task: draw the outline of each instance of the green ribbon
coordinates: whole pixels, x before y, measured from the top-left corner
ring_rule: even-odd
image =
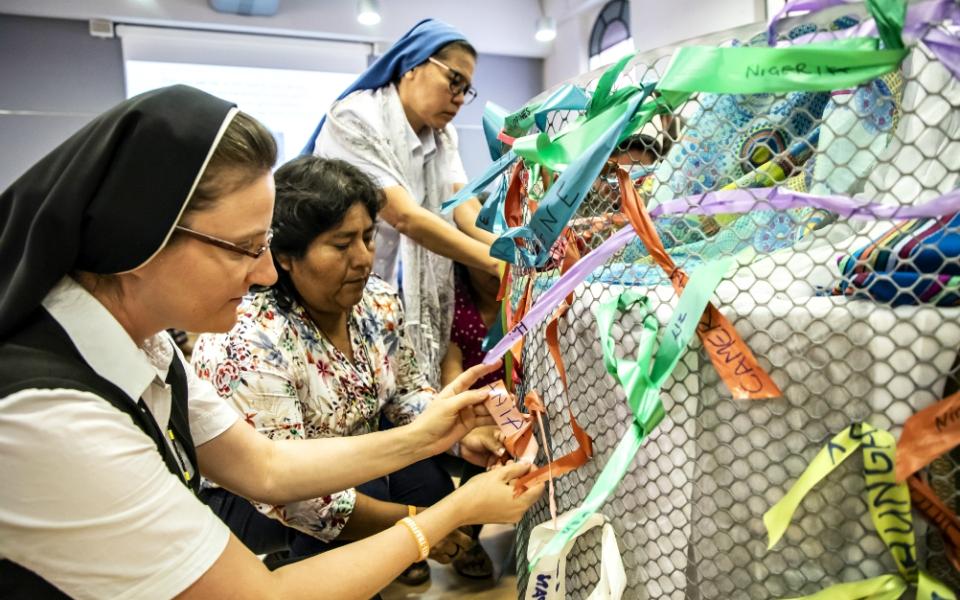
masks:
[[[645,97],[653,91],[655,84],[649,84],[642,86],[626,86],[614,92],[612,89],[626,65],[634,58],[635,54],[627,54],[602,74],[595,90],[586,109],[586,119],[591,118],[613,105],[623,103],[639,92]]]
[[[694,271],[661,338],[654,357],[659,325],[648,298],[634,291],[625,291],[611,301],[601,304],[595,311],[605,367],[623,389],[634,418],[629,429],[607,462],[589,494],[567,523],[537,554],[529,563],[531,572],[542,556],[559,553],[586,520],[600,509],[619,484],[644,440],[666,415],[659,396],[661,387],[678,363],[684,350],[695,333],[697,324],[714,291],[734,260],[729,258],[703,264]],[[616,343],[610,334],[614,321],[621,313],[631,309],[641,311],[642,317],[636,360],[618,358],[615,351]]]
[[[829,91],[851,87],[873,80],[897,68],[908,52],[904,48],[880,50],[878,38],[851,38],[785,48],[751,47],[719,48],[715,47],[681,47],[677,51],[657,88],[679,92],[704,92],[742,94],[806,91]]]
[[[562,170],[587,149],[591,143],[617,120],[627,102],[639,93],[644,99],[655,90],[659,93],[652,101],[642,103],[621,136],[621,140],[647,123],[655,114],[673,112],[695,92],[733,93],[738,94],[837,90],[865,83],[896,69],[907,53],[900,36],[905,16],[906,6],[903,0],[868,0],[867,5],[879,26],[880,38],[851,38],[784,48],[754,47],[717,48],[713,47],[681,47],[675,53],[665,75],[656,86],[626,86],[614,92],[612,88],[623,70],[636,54],[629,54],[604,72],[587,108],[585,119],[576,123],[552,140],[544,133],[518,138],[513,147],[516,153],[526,160],[540,163],[556,171]],[[878,49],[882,39],[885,49]]]
[[[743,94],[806,91],[830,91],[855,86],[877,78],[897,68],[907,53],[901,36],[906,14],[905,0],[866,0],[867,9],[877,22],[879,38],[854,38],[807,44],[803,46],[779,48],[759,47],[682,47],[674,55],[657,88],[663,90]],[[885,49],[879,49],[881,40]]]
[[[903,49],[904,45],[901,36],[906,16],[906,3],[902,0],[867,0],[866,3],[869,11],[874,18],[877,25],[878,33],[886,48],[891,49]]]
[[[566,83],[541,102],[530,103],[513,113],[504,116],[502,126],[504,132],[512,137],[524,135],[535,123],[540,130],[546,129],[546,120],[548,113],[560,110],[583,110],[589,104],[589,99],[582,88]]]
[[[796,509],[809,491],[859,448],[863,449],[864,471],[869,509],[875,528],[896,562],[899,573],[833,585],[818,592],[795,600],[896,600],[907,590],[910,584],[918,584],[917,600],[956,600],[956,595],[926,572],[918,569],[909,490],[906,484],[896,482],[894,466],[896,443],[891,433],[867,424],[855,423],[833,437],[819,452],[787,493],[762,517],[769,535],[768,548],[772,548],[783,536]]]

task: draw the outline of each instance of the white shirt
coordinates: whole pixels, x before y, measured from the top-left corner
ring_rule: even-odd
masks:
[[[129,417],[95,394],[65,389],[27,389],[0,399],[0,550],[0,555],[30,569],[74,598],[171,598],[184,590],[209,569],[226,548],[230,530],[168,470],[153,440],[134,424]],[[72,279],[65,277],[47,296],[42,304],[70,336],[84,360],[100,375],[121,388],[135,403],[141,396],[162,430],[166,430],[173,396],[165,378],[173,359],[184,361],[166,333],[155,335],[140,349],[103,305]],[[189,380],[189,419],[194,443],[198,446],[226,431],[239,416],[185,365]]]
[[[364,122],[382,137],[389,137],[395,129],[385,122],[386,116],[381,108],[381,95],[391,102],[400,103],[399,96],[393,84],[378,89],[357,91],[337,103],[332,109],[341,120]],[[366,155],[366,150],[349,145],[331,133],[332,128],[324,127],[317,138],[314,153],[325,158],[341,159],[358,168],[369,176],[383,189],[401,184],[394,175],[381,167],[379,162]],[[420,203],[425,196],[425,181],[423,174],[425,166],[437,156],[437,131],[427,126],[418,135],[406,121],[404,125],[405,146],[412,158],[410,172],[405,174],[408,183],[413,189],[406,189],[416,203]],[[393,286],[397,285],[396,269],[400,234],[390,225],[382,221],[377,224],[376,249],[373,271]],[[447,154],[449,158],[443,168],[449,175],[449,183],[466,185],[467,178],[461,159],[455,150],[458,138],[454,126],[448,125],[445,129],[454,145],[454,151]],[[443,192],[452,195],[452,189]]]

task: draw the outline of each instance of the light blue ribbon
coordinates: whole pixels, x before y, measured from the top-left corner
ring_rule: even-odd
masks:
[[[527,225],[508,229],[491,247],[491,255],[511,263],[530,267],[541,266],[547,261],[550,249],[587,194],[618,142],[624,129],[632,118],[643,96],[638,94],[632,98],[623,114],[578,157],[568,166],[547,192]],[[521,239],[525,244],[519,245]]]

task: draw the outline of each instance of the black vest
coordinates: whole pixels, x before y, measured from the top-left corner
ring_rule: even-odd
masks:
[[[187,482],[178,458],[142,400],[135,404],[120,388],[100,376],[84,361],[64,330],[45,310],[39,309],[22,328],[0,343],[0,399],[25,389],[48,389],[63,388],[89,392],[105,400],[132,419],[133,423],[153,439],[168,469],[180,478],[196,494],[199,489],[200,476],[196,475]],[[33,572],[9,560],[0,560],[0,599],[32,599],[65,598],[65,594]],[[172,387],[172,402],[169,426],[194,469],[197,464],[195,448],[190,434],[187,403],[187,379],[182,363],[174,358],[166,381]],[[90,539],[91,545],[98,542],[94,539]]]

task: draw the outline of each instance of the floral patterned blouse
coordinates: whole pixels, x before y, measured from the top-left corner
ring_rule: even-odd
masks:
[[[380,411],[395,425],[407,424],[422,412],[434,394],[418,366],[413,349],[404,335],[402,307],[397,293],[379,278],[370,277],[360,302],[353,309],[347,323],[355,361],[351,362],[316,327],[302,306],[296,303],[288,310],[280,309],[272,290],[247,296],[238,309],[238,322],[228,334],[202,334],[195,347],[191,360],[198,376],[212,382],[220,395],[233,404],[251,426],[272,439],[295,439],[359,435],[377,430]],[[355,507],[356,491],[351,489],[320,498],[279,506],[255,504],[262,513],[324,541],[336,539]]]

